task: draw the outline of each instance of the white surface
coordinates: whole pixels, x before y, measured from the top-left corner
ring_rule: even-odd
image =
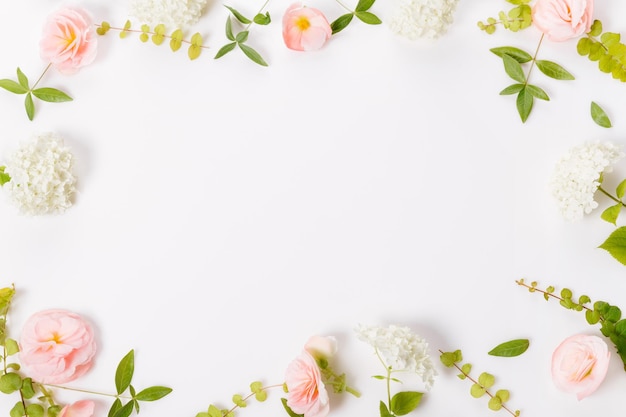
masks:
[[[520,123],[512,98],[497,95],[510,83],[491,47],[509,45],[533,51],[540,36],[533,28],[516,35],[502,31],[488,37],[475,24],[507,7],[507,2],[461,1],[448,34],[435,42],[413,42],[394,36],[385,26],[371,27],[355,22],[317,53],[297,53],[282,46],[280,19],[288,1],[273,0],[267,8],[275,21],[267,28],[254,28],[249,41],[271,65],[261,69],[236,51],[217,61],[211,57],[226,42],[223,29],[228,10],[214,2],[196,28],[212,48],[192,63],[180,52],[140,42],[135,34],[121,41],[114,32],[100,39],[98,59],[75,76],[47,73],[41,85],[61,88],[75,98],[70,104],[38,103],[35,121],[26,120],[21,98],[1,91],[0,155],[5,155],[37,131],[57,131],[74,151],[80,184],[75,206],[62,216],[31,218],[21,216],[4,199],[0,205],[0,274],[5,286],[15,282],[18,294],[9,320],[14,338],[28,315],[51,306],[73,310],[88,317],[96,326],[101,351],[91,372],[74,386],[112,392],[115,364],[129,349],[136,348],[136,387],[158,384],[175,388],[171,396],[142,408],[142,416],[193,416],[213,403],[226,408],[233,393],[246,393],[250,382],[281,383],[285,369],[311,334],[334,334],[341,342],[337,366],[364,397],[332,397],[332,416],[378,415],[378,402],[385,398],[384,384],[369,377],[382,371],[369,346],[355,339],[352,329],[358,324],[406,324],[430,341],[440,376],[416,414],[437,417],[490,415],[485,399],[470,398],[470,384],[439,364],[437,350],[461,349],[475,370],[494,373],[498,387],[511,389],[510,407],[521,409],[523,415],[615,415],[626,387],[626,376],[615,354],[606,380],[595,394],[581,402],[554,389],[548,369],[553,348],[573,333],[599,334],[582,317],[518,288],[513,280],[524,277],[626,307],[625,268],[597,247],[613,229],[595,213],[576,225],[563,221],[546,187],[555,163],[566,150],[593,138],[625,144],[625,86],[598,71],[594,64],[576,54],[574,42],[543,44],[539,56],[560,63],[578,78],[573,82],[555,81],[534,72],[533,81],[549,93],[551,102],[537,102],[527,124]],[[2,56],[0,76],[13,79],[18,64],[33,81],[44,67],[37,49],[42,21],[59,3],[43,0],[4,3],[0,17]],[[99,20],[121,26],[127,17],[125,1],[80,1]],[[530,351],[514,359],[492,358],[485,353],[499,342],[522,337],[531,339]],[[608,30],[623,32],[626,4],[597,4],[596,15]],[[241,410],[239,416],[281,415],[280,392],[271,392],[268,402]],[[613,129],[596,127],[587,112],[594,99],[612,116]],[[314,2],[332,20],[343,12],[333,0]],[[229,2],[243,13],[252,15],[263,3]],[[7,413],[16,398],[1,396],[0,404]],[[387,5],[381,0],[371,9],[384,18]],[[98,399],[98,415],[105,415],[109,400]],[[63,392],[68,401],[83,397]],[[423,389],[406,383],[404,389]]]

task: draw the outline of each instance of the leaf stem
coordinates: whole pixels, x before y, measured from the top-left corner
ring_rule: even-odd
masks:
[[[532,59],[532,64],[530,68],[526,77],[526,81],[524,85],[528,85],[529,80],[534,67],[535,67],[537,57],[538,53],[543,41],[545,34],[542,34]]]
[[[49,63],[44,70],[40,76],[34,84],[30,90],[31,91],[35,89],[40,81],[41,81],[43,77],[50,68],[52,65],[52,63]]]
[[[266,0],[264,4],[262,6],[257,13],[257,14],[261,14],[264,9],[266,8],[269,3],[270,0]],[[245,29],[246,31],[249,30],[249,29],[254,22],[253,20],[252,22],[248,23],[248,24]]]
[[[48,384],[38,383],[44,393],[46,387],[61,389],[78,392],[90,394],[95,395],[110,397],[122,399],[127,399],[129,400],[133,398],[115,394],[105,393],[89,390],[77,388],[63,386],[52,384]]]
[[[622,205],[622,206],[626,207],[626,204],[620,200],[616,197],[612,195],[602,188],[602,186],[600,186],[599,185],[598,190],[604,194],[609,198],[615,202]]]
[[[336,0],[337,3],[342,7],[348,11],[352,13],[354,13],[354,11],[349,8],[345,5],[339,0]]]

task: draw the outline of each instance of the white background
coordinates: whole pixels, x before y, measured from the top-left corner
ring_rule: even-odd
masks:
[[[626,380],[620,359],[614,353],[607,378],[596,393],[580,402],[553,387],[549,371],[552,351],[565,338],[575,333],[600,334],[578,314],[517,287],[516,278],[573,289],[575,293],[626,307],[625,268],[598,247],[614,228],[598,217],[609,201],[598,195],[601,208],[574,225],[563,220],[547,187],[556,162],[570,148],[591,140],[610,140],[626,146],[626,88],[576,53],[576,40],[560,43],[543,42],[538,57],[558,62],[575,75],[576,81],[555,81],[534,70],[531,80],[549,93],[551,102],[537,102],[528,122],[521,124],[512,98],[497,95],[510,82],[491,47],[511,45],[533,52],[541,35],[534,28],[515,34],[500,30],[489,37],[475,25],[510,5],[503,1],[461,0],[448,33],[436,41],[410,41],[393,35],[386,25],[371,27],[355,21],[318,52],[298,53],[283,46],[280,21],[289,1],[272,0],[267,9],[275,21],[268,27],[254,27],[249,41],[271,65],[258,67],[237,50],[216,61],[212,56],[226,41],[223,30],[228,11],[215,1],[192,31],[200,31],[209,47],[195,62],[163,45],[142,44],[134,34],[121,41],[113,31],[100,39],[97,61],[70,77],[50,71],[40,85],[66,90],[75,100],[61,105],[38,102],[34,122],[27,121],[22,98],[0,90],[0,160],[38,131],[58,132],[74,152],[79,183],[75,205],[63,215],[33,218],[20,215],[3,196],[0,208],[0,276],[5,287],[13,282],[18,290],[8,325],[14,338],[29,315],[45,308],[64,308],[80,313],[94,323],[100,348],[93,370],[71,386],[111,392],[116,363],[132,347],[136,352],[135,386],[168,385],[175,391],[159,402],[142,406],[142,416],[193,416],[211,403],[227,408],[234,393],[246,394],[250,382],[281,383],[285,369],[311,334],[336,335],[340,347],[335,367],[347,373],[350,384],[363,392],[362,399],[332,396],[332,416],[378,415],[378,402],[386,397],[384,384],[369,377],[383,371],[369,346],[355,339],[353,328],[358,324],[404,324],[428,339],[440,377],[415,414],[435,417],[491,415],[485,400],[469,396],[470,384],[439,364],[437,350],[461,349],[477,374],[485,370],[497,376],[496,387],[511,390],[509,406],[525,415],[614,416],[621,409]],[[17,65],[34,81],[46,65],[39,57],[38,44],[44,20],[60,3],[46,0],[4,2],[0,16],[1,78],[14,78]],[[89,10],[96,20],[122,26],[128,15],[125,0],[75,2]],[[595,15],[609,31],[626,32],[626,3],[598,2]],[[518,358],[497,358],[486,355],[497,343],[516,338],[529,338],[531,348]],[[240,411],[241,416],[282,415],[279,390],[265,402]],[[606,130],[594,124],[588,110],[593,99],[607,111],[615,127]],[[344,11],[332,0],[309,1],[333,20]],[[236,1],[229,4],[251,17],[263,2]],[[620,165],[606,181],[610,188],[626,176],[626,169]],[[391,4],[381,0],[371,10],[385,19]],[[406,376],[404,385],[393,389],[424,389],[420,382]],[[97,415],[104,416],[111,401],[98,397]],[[7,412],[17,398],[1,396],[0,404]],[[85,396],[59,391],[61,400],[74,401]]]

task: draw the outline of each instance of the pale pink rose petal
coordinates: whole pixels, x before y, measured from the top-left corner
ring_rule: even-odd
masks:
[[[67,405],[59,412],[58,417],[91,417],[94,415],[95,405],[93,401],[86,400],[82,400],[74,403],[70,405]]]
[[[287,397],[287,405],[297,414],[301,414],[305,417],[326,417],[330,409],[328,393],[322,380],[321,374],[315,359],[307,351],[303,351],[295,360],[290,363],[286,371],[285,382],[288,390]]]
[[[301,51],[310,51],[320,49],[330,38],[332,34],[332,30],[328,21],[322,12],[317,9],[304,6],[298,3],[293,3],[286,11],[283,17],[283,38],[286,46],[291,49]]]
[[[86,321],[76,314],[65,310],[46,310],[35,314],[26,321],[20,337],[20,360],[28,372],[29,376],[38,382],[56,384],[72,381],[82,375],[90,369],[96,350],[96,345],[92,328]]]
[[[596,391],[604,379],[608,370],[610,355],[606,342],[598,336],[574,335],[564,340],[555,350],[552,357],[552,375],[555,386],[565,392],[576,394],[578,400],[582,399]]]
[[[593,0],[537,0],[532,10],[532,16],[533,24],[552,41],[563,41],[577,37],[589,32],[593,19],[593,8],[594,4]]]
[[[322,336],[312,336],[305,344],[305,350],[310,353],[313,357],[317,359],[321,358],[328,359],[332,357],[336,353],[337,349],[337,342],[335,338],[330,336],[326,337]]]

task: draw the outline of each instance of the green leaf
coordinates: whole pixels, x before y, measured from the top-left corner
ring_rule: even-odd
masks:
[[[528,62],[532,60],[532,56],[526,52],[518,48],[505,46],[506,47],[498,47],[490,49],[491,52],[502,58],[504,54],[514,58],[519,64]]]
[[[28,79],[24,73],[23,73],[19,67],[17,69],[17,76],[19,84],[23,87],[28,90],[29,88],[29,84]]]
[[[358,19],[367,24],[373,25],[377,25],[382,23],[382,21],[375,15],[373,13],[361,11],[359,11],[355,12],[355,14]]]
[[[153,386],[143,390],[136,394],[135,399],[139,401],[155,401],[160,399],[172,392],[171,388],[160,386]]]
[[[176,29],[170,36],[170,47],[173,52],[175,52],[181,48],[182,44],[183,37],[183,33],[181,29]]]
[[[335,34],[341,31],[347,27],[352,20],[355,14],[351,13],[347,13],[338,17],[336,20],[331,23],[332,34]]]
[[[559,80],[575,80],[574,76],[566,70],[560,65],[550,61],[542,60],[536,60],[535,63],[540,71],[546,75],[551,78]]]
[[[391,400],[391,411],[394,415],[399,416],[405,415],[413,411],[419,404],[421,400],[423,393],[414,391],[403,391],[405,392],[400,392],[394,395]]]
[[[502,343],[498,345],[488,352],[489,355],[503,357],[513,357],[518,356],[522,354],[528,349],[529,345],[529,339],[515,339],[510,341]]]
[[[263,59],[259,53],[254,50],[254,49],[244,44],[239,43],[238,45],[241,50],[242,50],[244,54],[254,62],[262,66],[268,66],[268,65]]]
[[[610,306],[606,312],[605,315],[605,320],[609,322],[616,323],[621,317],[621,310],[616,306]]]
[[[452,367],[455,363],[460,361],[461,359],[462,361],[462,355],[459,359],[460,353],[459,349],[458,351],[452,352],[445,352],[440,355],[440,359],[443,365],[447,367]]]
[[[113,417],[129,417],[132,413],[134,408],[134,404],[131,400],[129,402],[120,408],[116,411]]]
[[[223,56],[227,53],[233,50],[237,45],[236,41],[223,46],[217,53],[214,59],[217,59]]]
[[[129,32],[128,32],[131,27],[131,23],[128,19],[125,23],[123,30],[119,33],[120,40],[126,38]]]
[[[272,22],[271,21],[271,20],[269,12],[265,12],[267,13],[265,15],[260,13],[256,15],[253,19],[254,23],[258,24],[259,25],[267,25]]]
[[[505,389],[501,389],[501,390],[496,391],[495,396],[501,399],[502,403],[505,403],[510,397],[510,393],[509,391]]]
[[[611,233],[609,237],[598,247],[610,252],[608,253],[621,263],[626,265],[626,226],[622,226]]]
[[[132,380],[134,372],[134,350],[130,350],[122,359],[119,363],[115,375],[115,382],[117,394],[122,394],[129,386]]]
[[[586,319],[588,323],[588,324],[592,325],[596,324],[600,321],[600,317],[601,319],[600,313],[594,310],[587,310],[585,314]]]
[[[601,217],[604,220],[614,225],[616,225],[617,219],[620,213],[623,206],[621,203],[619,203],[609,207],[602,212]]]
[[[28,92],[28,89],[24,87],[18,83],[12,80],[8,79],[0,79],[0,88],[2,88],[10,92],[17,94],[24,94]]]
[[[302,417],[304,416],[300,414],[296,414],[287,404],[287,399],[283,398],[281,398],[281,403],[282,401],[283,406],[287,413],[290,417]]]
[[[375,0],[359,0],[355,9],[356,12],[360,12],[369,10],[375,2]]]
[[[32,94],[36,97],[43,101],[50,102],[63,102],[72,101],[71,97],[65,93],[57,89],[51,88],[37,88],[39,89],[32,90]]]
[[[232,23],[230,17],[227,17],[227,20],[225,26],[225,34],[228,40],[233,41],[235,41],[235,37],[233,33],[232,27]]]
[[[49,407],[48,407],[47,411],[48,413],[48,417],[57,417],[62,409],[62,407],[58,405],[53,405]]]
[[[35,390],[33,386],[33,383],[31,378],[24,378],[22,384],[22,385],[21,391],[24,398],[29,399],[35,396]]]
[[[110,29],[110,25],[108,22],[104,21],[97,27],[96,32],[97,34],[103,36],[101,35],[105,35]]]
[[[488,402],[488,407],[490,410],[497,411],[501,409],[502,407],[502,401],[499,397],[495,396],[494,395]]]
[[[247,41],[249,35],[249,31],[240,31],[236,36],[235,41],[239,43],[243,43]]]
[[[477,384],[472,384],[471,388],[470,389],[470,395],[475,398],[479,398],[483,396],[485,394],[486,390],[481,385]]]
[[[0,167],[0,186],[2,186],[11,180],[11,177],[7,174],[4,171],[5,167]]]
[[[245,25],[247,24],[252,23],[252,21],[244,16],[236,10],[230,6],[224,5],[228,10],[230,10],[234,17],[240,22]]]
[[[626,193],[626,179],[625,179],[617,186],[616,191],[616,195],[618,199],[622,199]]]
[[[35,110],[34,103],[32,98],[32,94],[30,92],[26,95],[25,100],[25,108],[27,115],[28,119],[32,121],[34,117]]]
[[[482,386],[487,389],[494,385],[495,381],[495,377],[487,372],[484,372],[479,375],[478,382]]]
[[[509,95],[516,94],[523,89],[525,85],[523,84],[517,83],[509,86],[502,90],[499,94],[502,95]]]
[[[115,413],[122,407],[122,405],[121,401],[118,397],[112,404],[110,408],[108,413],[108,417],[114,417]]]
[[[12,408],[9,413],[10,417],[21,417],[25,415],[25,409],[23,403],[19,400]]]
[[[188,57],[192,60],[198,58],[202,50],[201,45],[202,47],[202,37],[200,33],[194,33],[196,34],[192,35],[191,40],[190,39],[191,44],[188,49]]]
[[[380,401],[379,407],[380,417],[394,417],[393,414],[391,414],[386,405],[383,401]]]
[[[18,343],[14,339],[8,338],[5,341],[5,343],[6,355],[9,356],[13,355],[19,352],[19,347]]]
[[[545,91],[539,87],[529,84],[527,86],[527,90],[532,96],[542,100],[549,101],[549,97]]]
[[[590,28],[589,35],[590,36],[595,37],[599,36],[602,32],[602,25],[601,21],[597,20],[594,20]]]
[[[155,26],[154,31],[155,32],[152,36],[152,40],[155,45],[161,45],[165,39],[165,26],[162,24],[157,24],[159,25]]]
[[[526,83],[526,78],[523,71],[521,64],[516,60],[510,56],[505,53],[502,57],[504,65],[505,71],[512,79],[520,83]]]
[[[0,378],[0,392],[7,394],[12,393],[20,389],[22,385],[22,379],[18,374],[11,372],[3,374]]]
[[[33,404],[29,404],[26,408],[26,412],[29,417],[43,417],[44,413],[44,409],[40,404],[34,403]]]
[[[525,122],[528,118],[533,106],[533,96],[528,91],[526,87],[521,89],[517,97],[516,104],[519,114],[521,118],[522,122]]]
[[[612,127],[611,121],[603,109],[596,103],[592,101],[590,109],[592,118],[595,123],[602,127],[608,128]]]

